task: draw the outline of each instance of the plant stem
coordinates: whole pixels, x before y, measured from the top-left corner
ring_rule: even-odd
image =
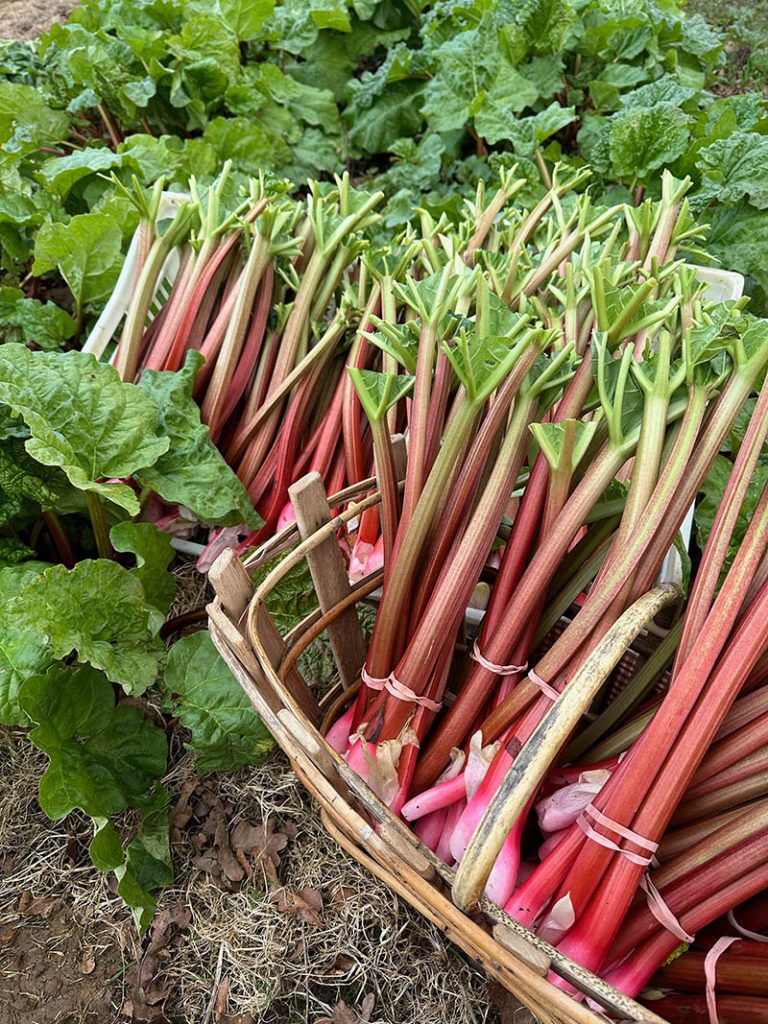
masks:
[[[109,529],[101,500],[97,494],[92,491],[85,492],[87,506],[99,557],[110,559],[115,558],[109,534]]]

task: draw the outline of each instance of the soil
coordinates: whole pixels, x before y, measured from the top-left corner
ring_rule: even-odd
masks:
[[[114,1019],[113,993],[115,976],[122,973],[122,959],[118,950],[107,948],[97,958],[92,950],[83,948],[77,932],[72,929],[70,910],[60,903],[48,920],[6,926],[0,933],[0,1023],[5,1024],[73,1024],[105,1024]]]
[[[77,0],[0,0],[0,37],[7,39],[22,40],[32,39],[44,32],[55,22],[62,22],[77,5]]]

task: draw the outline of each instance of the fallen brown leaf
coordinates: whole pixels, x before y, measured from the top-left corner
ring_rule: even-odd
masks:
[[[171,811],[170,824],[170,839],[172,843],[179,843],[182,838],[182,831],[193,817],[193,811],[190,805],[190,798],[199,784],[199,780],[195,777],[186,781],[181,788]]]
[[[336,903],[344,903],[356,897],[360,893],[354,887],[341,884],[335,887],[332,893],[332,901]]]
[[[318,889],[304,888],[295,892],[284,889],[276,894],[275,901],[278,910],[316,927],[323,927],[324,923],[321,913],[323,908],[322,897]]]
[[[368,993],[364,998],[361,1007],[360,1014],[363,1021],[367,1023],[369,1021],[375,1005],[375,997],[374,993]]]
[[[294,841],[298,838],[298,830],[296,824],[291,821],[287,821],[282,824],[279,831],[286,835],[290,841]]]
[[[168,946],[177,933],[188,928],[192,918],[191,911],[180,902],[157,914],[152,925],[149,942],[140,962],[131,967],[124,978],[129,997],[123,1012],[134,1022],[157,1022],[164,1016],[162,1005],[168,996],[168,992],[158,983],[157,978],[161,960],[168,956]],[[130,1003],[130,1010],[126,1009]]]
[[[230,982],[229,978],[225,976],[221,980],[218,987],[214,1004],[214,1020],[219,1021],[222,1015],[226,1015],[227,1005],[230,986]]]
[[[342,954],[338,954],[330,964],[319,972],[320,976],[331,977],[342,977],[348,973],[354,965],[354,960]]]
[[[37,916],[45,918],[49,918],[60,905],[60,900],[54,896],[42,897],[34,897],[30,890],[24,890],[20,894],[17,908],[20,913],[32,916]]]
[[[89,975],[94,971],[96,964],[95,955],[89,951],[84,957],[79,966],[79,972],[84,975]]]
[[[257,866],[263,873],[267,881],[274,883],[278,881],[277,869],[280,864],[280,852],[287,846],[288,838],[283,832],[274,832],[274,821],[269,819],[265,827],[253,825],[245,821],[238,822],[231,833],[231,843],[233,848],[248,854],[255,860]]]

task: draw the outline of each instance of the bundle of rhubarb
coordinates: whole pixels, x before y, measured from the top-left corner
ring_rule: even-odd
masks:
[[[768,491],[760,495],[735,558],[728,549],[768,431],[768,324],[748,314],[742,302],[710,303],[683,253],[703,237],[685,198],[687,184],[665,174],[661,198],[630,207],[594,208],[584,187],[586,173],[560,173],[539,203],[526,209],[514,201],[518,183],[508,176],[476,222],[477,233],[441,226],[416,239],[386,302],[368,309],[365,343],[398,364],[349,372],[367,415],[380,482],[384,585],[359,689],[329,730],[329,741],[392,809],[411,823],[422,841],[455,869],[454,900],[467,909],[484,893],[543,938],[626,993],[637,995],[661,965],[724,914],[763,891],[768,877]],[[691,582],[658,579],[686,516],[735,422],[755,402],[712,528]],[[466,630],[465,611],[479,583],[490,583],[490,599],[477,636]],[[403,490],[392,470],[391,431],[405,428],[409,446]],[[746,988],[726,997],[751,1001],[766,1020],[765,992]],[[724,966],[741,954],[757,958],[754,938],[722,954]],[[714,943],[705,975],[713,978],[722,946]],[[705,976],[697,953],[688,974]]]
[[[310,469],[320,472],[330,492],[373,475],[371,431],[361,429],[361,410],[344,365],[366,367],[374,355],[364,339],[371,315],[392,299],[392,279],[409,248],[407,240],[402,254],[371,251],[364,233],[378,218],[373,211],[383,196],[352,189],[346,176],[330,187],[310,181],[305,200],[291,199],[281,188],[254,181],[247,199],[233,198],[226,167],[216,185],[204,191],[191,181],[189,199],[178,204],[173,218],[161,218],[163,182],[158,182],[149,198],[139,188],[127,193],[141,212],[136,279],[113,361],[124,380],[136,381],[145,369],[177,371],[188,357],[200,361],[193,391],[210,434],[247,489],[264,525],[251,534],[245,527],[218,531],[204,562],[210,562],[224,544],[252,547],[270,536],[281,522],[281,514],[291,516],[287,487]],[[186,527],[183,508],[162,515],[159,524],[178,533]],[[168,267],[173,256],[179,267],[169,284]]]

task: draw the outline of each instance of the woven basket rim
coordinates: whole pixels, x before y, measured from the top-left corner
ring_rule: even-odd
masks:
[[[233,669],[233,658],[240,670],[236,675],[245,689],[241,673],[245,673],[255,688],[265,681],[291,717],[297,718],[309,749],[313,744],[321,748],[322,758],[346,784],[347,789],[372,818],[388,828],[400,843],[406,843],[426,862],[443,885],[450,888],[455,872],[419,841],[417,836],[379,800],[366,784],[329,745],[315,724],[309,720],[286,686],[285,657],[273,664],[263,640],[259,619],[267,614],[265,602],[272,590],[289,571],[335,534],[341,526],[382,500],[378,491],[371,492],[376,480],[367,480],[330,497],[330,505],[352,502],[348,507],[302,541],[295,523],[280,532],[244,562],[250,572],[290,548],[286,556],[267,575],[255,589],[238,623],[243,639],[250,648],[264,677],[264,681],[258,681],[220,630],[213,631],[213,638]],[[546,957],[555,973],[621,1019],[652,1024],[666,1024],[662,1018],[611,987],[605,981],[571,960],[522,925],[486,898],[482,898],[477,908],[486,924],[505,928]],[[518,992],[545,1008],[552,1001],[560,1005],[565,994],[571,1017],[561,1018],[579,1024],[598,1024],[608,1018],[591,1010],[538,975],[534,975],[539,993]],[[286,750],[300,779],[321,805],[321,809],[340,827],[339,803],[344,798],[337,792],[333,801],[327,801],[306,778],[313,771],[304,764],[300,771],[290,751]],[[321,616],[312,613],[290,631],[291,649]],[[391,879],[398,875],[358,843],[357,859],[372,856]],[[213,624],[225,612],[218,596],[209,608]],[[491,936],[501,960],[511,955]],[[454,906],[455,912],[476,928],[477,922]],[[327,778],[308,755],[315,771]],[[359,812],[347,804],[350,812],[359,817]],[[295,671],[295,659],[291,659],[289,670]],[[368,495],[355,502],[358,495]],[[559,1013],[562,1008],[548,1011]]]

